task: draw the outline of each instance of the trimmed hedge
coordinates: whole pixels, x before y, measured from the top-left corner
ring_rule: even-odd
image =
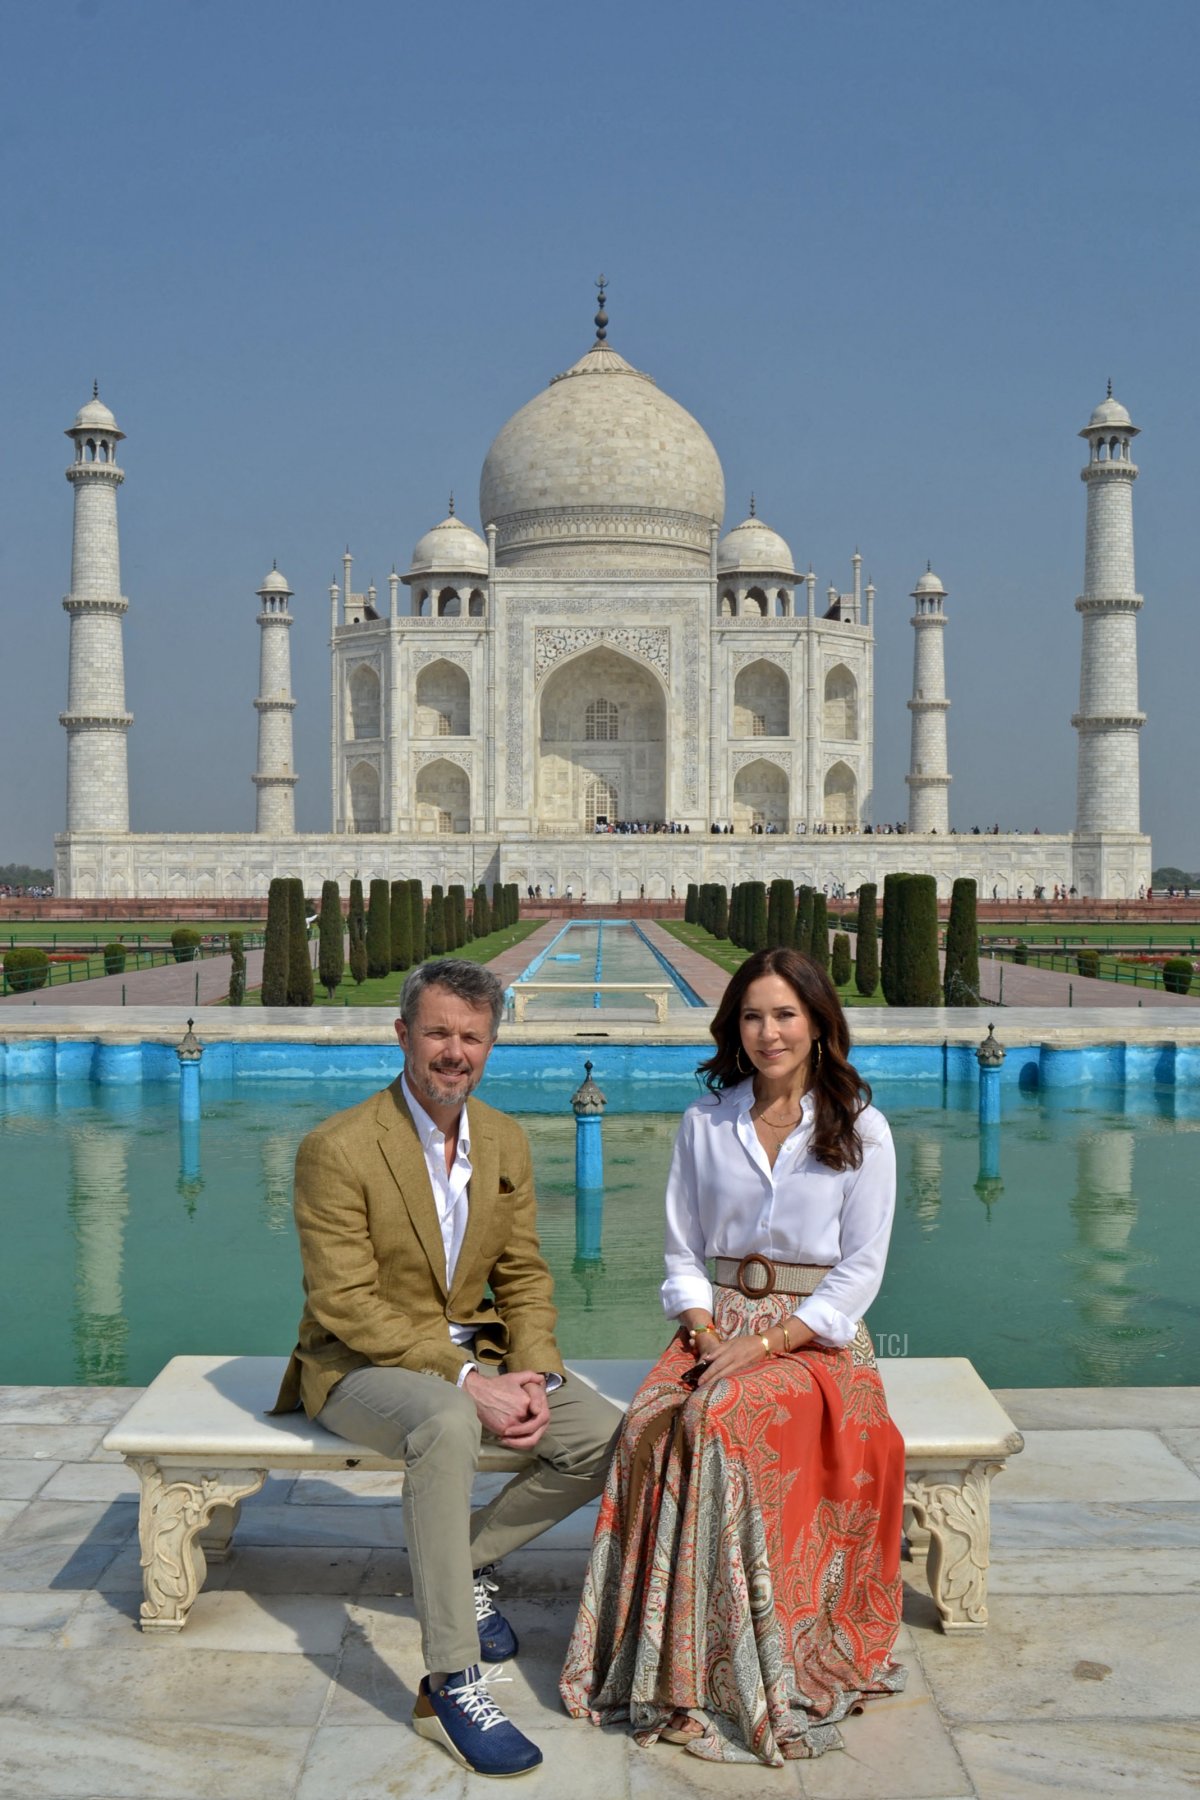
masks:
[[[693,882],[687,885],[685,904],[685,922],[695,924],[697,920],[698,885]]]
[[[242,932],[234,931],[229,934],[229,946],[231,961],[228,1001],[229,1006],[240,1006],[244,1003],[246,984],[246,962]]]
[[[426,930],[425,903],[422,885],[420,878],[411,878],[409,882],[410,894],[410,930],[412,961],[415,965],[424,959],[426,952]]]
[[[312,1007],[314,995],[313,972],[310,958],[307,921],[309,908],[302,879],[293,877],[289,884],[289,923],[287,984],[286,1005],[300,1007]]]
[[[1081,977],[1098,978],[1099,974],[1099,963],[1100,959],[1098,950],[1089,948],[1078,951],[1076,955],[1076,964],[1077,972]]]
[[[290,894],[287,877],[274,877],[269,884],[261,990],[261,1004],[265,1007],[284,1006],[287,1002],[288,972],[288,949],[290,922]]]
[[[396,973],[407,970],[411,964],[411,901],[407,879],[395,879],[390,882],[389,915],[389,942],[391,970]]]
[[[1168,958],[1163,965],[1163,981],[1165,990],[1171,994],[1187,995],[1191,988],[1195,968],[1189,958],[1182,956]]]
[[[866,997],[874,996],[879,984],[879,954],[877,920],[877,886],[873,882],[860,885],[856,928],[855,983],[858,993]]]
[[[813,898],[813,914],[809,954],[811,958],[823,971],[828,972],[830,964],[830,955],[827,898],[823,892],[815,891]]]
[[[427,926],[427,949],[429,956],[442,957],[448,953],[448,936],[446,927],[444,890],[440,884],[434,884],[431,889]]]
[[[126,947],[122,942],[112,941],[103,946],[103,958],[104,974],[109,975],[118,975],[124,973],[126,965]]]
[[[46,985],[50,975],[50,962],[48,954],[38,946],[19,946],[4,951],[4,970],[9,990],[16,993],[24,993],[38,990]]]
[[[474,889],[473,900],[473,934],[476,939],[486,936],[490,933],[490,908],[485,884],[481,883]]]
[[[195,960],[201,943],[201,933],[192,927],[179,926],[171,934],[170,939],[175,963],[185,963]]]
[[[849,936],[843,932],[837,932],[833,939],[830,974],[834,985],[839,988],[848,984],[851,978],[852,970]]]
[[[1021,940],[1017,940],[1014,945],[1013,950],[1013,962],[1020,965],[1026,965],[1028,962],[1028,946]]]
[[[354,877],[350,885],[350,898],[348,919],[349,957],[350,974],[356,985],[361,985],[367,976],[366,925],[362,880]]]
[[[975,1006],[980,1004],[979,981],[977,910],[977,886],[974,879],[965,877],[954,880],[946,936],[943,983],[945,1005],[950,1006]]]
[[[366,944],[367,976],[372,979],[381,978],[391,973],[390,905],[389,882],[384,878],[375,878],[370,881],[366,925]]]
[[[344,947],[344,932],[339,885],[334,879],[323,882],[319,922],[318,977],[330,1000],[344,975],[345,962]]]
[[[771,880],[768,900],[768,942],[771,947],[791,947],[793,940],[795,925],[795,890],[790,878],[782,877]]]
[[[938,926],[936,880],[930,874],[898,873],[885,878],[883,963],[882,976],[884,997],[889,1006],[936,1007],[941,1002],[941,981],[938,952]]]
[[[463,884],[452,884],[447,891],[447,933],[448,943],[456,950],[462,948],[467,941],[465,891]]]
[[[808,954],[811,948],[813,921],[813,904],[815,896],[815,888],[802,884],[797,891],[794,931],[793,936],[793,947],[801,953]]]

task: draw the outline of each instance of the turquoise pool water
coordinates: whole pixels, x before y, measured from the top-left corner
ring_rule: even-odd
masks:
[[[542,953],[533,959],[517,980],[565,986],[562,995],[535,993],[528,998],[525,1015],[529,1020],[560,1019],[581,1009],[629,1018],[654,1017],[652,1004],[636,992],[573,992],[574,985],[586,982],[671,984],[667,999],[668,1017],[674,1018],[703,1003],[673,967],[651,944],[635,922],[607,920],[593,923],[569,922]]]
[[[875,1097],[891,1119],[899,1154],[899,1202],[888,1275],[869,1322],[885,1355],[967,1354],[992,1385],[1200,1384],[1200,1308],[1194,1281],[1200,1095],[1182,1088],[1006,1092],[1004,1125],[981,1144],[972,1085],[879,1080]],[[297,1141],[312,1123],[374,1089],[342,1078],[331,1082],[205,1081],[200,1126],[180,1130],[176,1089],[162,1082],[105,1088],[86,1083],[14,1083],[0,1089],[0,1201],[7,1233],[0,1289],[3,1320],[0,1382],[143,1383],[175,1352],[286,1352],[299,1313],[300,1271],[290,1212],[291,1165]],[[575,1203],[574,1126],[568,1103],[578,1070],[533,1086],[518,1069],[488,1082],[484,1094],[522,1118],[533,1139],[545,1250],[557,1281],[563,1347],[570,1356],[651,1356],[667,1335],[658,1300],[661,1195],[678,1113],[696,1091],[694,1080],[607,1080],[604,1204]]]

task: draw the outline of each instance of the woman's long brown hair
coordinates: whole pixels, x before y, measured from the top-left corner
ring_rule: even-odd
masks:
[[[821,1053],[809,1079],[815,1110],[810,1154],[835,1171],[860,1167],[863,1149],[856,1119],[871,1100],[871,1089],[848,1061],[849,1033],[844,1011],[829,976],[809,956],[790,948],[771,948],[751,955],[731,977],[710,1027],[717,1049],[697,1070],[711,1091],[718,1092],[744,1081],[753,1070],[744,1068],[740,1022],[747,988],[760,977],[775,975],[787,982],[810,1017]]]

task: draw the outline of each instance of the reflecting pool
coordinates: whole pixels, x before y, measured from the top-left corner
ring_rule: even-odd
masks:
[[[1194,1284],[1200,1099],[1194,1091],[1154,1088],[1006,1094],[1003,1125],[980,1136],[973,1087],[880,1080],[875,1097],[891,1121],[898,1148],[898,1209],[886,1282],[868,1321],[883,1355],[969,1355],[990,1386],[1200,1384],[1200,1307]],[[300,1304],[300,1269],[291,1216],[291,1173],[296,1144],[311,1124],[360,1097],[351,1081],[259,1082],[206,1082],[199,1125],[180,1127],[177,1090],[162,1083],[110,1088],[68,1082],[0,1087],[0,1197],[7,1237],[0,1287],[4,1324],[0,1382],[144,1384],[176,1352],[284,1353],[291,1347]],[[483,1095],[521,1118],[533,1140],[544,1248],[556,1279],[564,1352],[578,1357],[652,1356],[668,1333],[659,1304],[662,1190],[679,1112],[696,1091],[695,1082],[606,1081],[603,1191],[575,1193],[572,1078],[539,1083],[513,1076],[487,1082]]]

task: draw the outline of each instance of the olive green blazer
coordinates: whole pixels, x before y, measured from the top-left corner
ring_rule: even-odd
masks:
[[[474,1361],[564,1373],[554,1334],[553,1283],[539,1249],[530,1150],[525,1133],[515,1121],[474,1098],[468,1101],[471,1150],[468,1221],[452,1285],[447,1286],[443,1241],[424,1154],[398,1078],[389,1088],[326,1120],[306,1136],[297,1150],[294,1205],[303,1261],[305,1302],[296,1345],[273,1412],[303,1408],[314,1418],[343,1374],[368,1365],[399,1367],[455,1381],[472,1354],[450,1338],[451,1322],[475,1330]]]

